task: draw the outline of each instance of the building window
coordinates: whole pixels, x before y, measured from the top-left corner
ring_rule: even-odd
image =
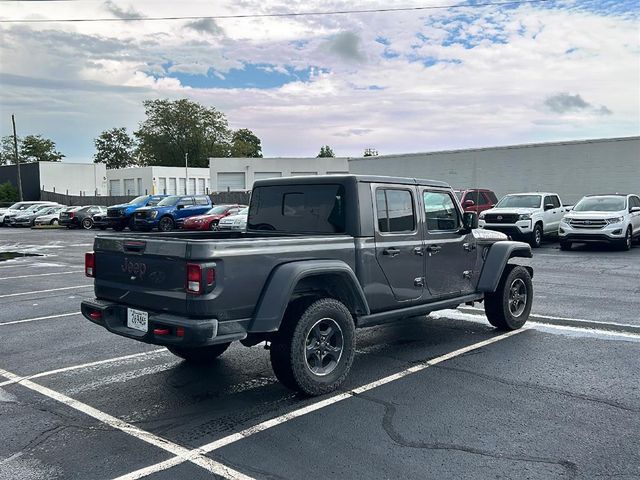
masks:
[[[245,176],[245,172],[226,172],[222,173],[217,173],[217,183],[218,191],[237,190],[246,190]]]
[[[120,186],[121,185],[120,180],[109,180],[109,195],[114,196],[121,195],[121,191]]]

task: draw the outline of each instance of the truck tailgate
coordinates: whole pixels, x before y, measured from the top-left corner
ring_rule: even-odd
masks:
[[[125,303],[132,306],[161,312],[165,311],[177,314],[187,314],[187,294],[185,290],[187,241],[181,240],[164,240],[115,237],[97,237],[94,244],[95,258],[95,293],[98,298]]]

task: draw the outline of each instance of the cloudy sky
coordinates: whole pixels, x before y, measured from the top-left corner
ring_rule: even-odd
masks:
[[[1,0],[0,9],[0,134],[11,132],[10,115],[15,112],[19,135],[40,134],[53,139],[69,161],[92,161],[94,139],[102,130],[121,125],[133,130],[143,118],[142,100],[157,98],[189,98],[225,112],[232,128],[251,128],[262,140],[264,156],[315,156],[321,145],[330,144],[338,156],[360,156],[365,148],[374,148],[383,154],[537,142],[636,135],[640,134],[640,10],[638,0],[573,0],[485,6],[460,3],[465,7],[390,12],[250,18],[202,18],[234,15],[456,5],[449,0],[358,1],[274,0],[121,1],[117,0],[28,1]],[[142,21],[19,23],[14,20],[71,19],[138,19]],[[185,19],[151,21],[150,17],[193,17]]]

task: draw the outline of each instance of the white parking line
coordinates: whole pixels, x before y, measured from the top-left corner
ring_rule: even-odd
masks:
[[[354,389],[348,392],[336,394],[320,401],[266,421],[192,450],[192,454],[204,455],[268,429],[275,427],[284,423],[358,395],[378,387],[431,367],[445,361],[518,334],[527,329],[522,329],[513,331],[467,346],[423,363],[415,365],[397,373]],[[183,463],[185,460],[177,456],[171,459],[134,471],[113,480],[136,480],[167,469]]]
[[[48,276],[61,275],[79,273],[85,272],[82,270],[74,270],[76,271],[56,272],[50,273],[34,274],[17,276],[9,277],[5,277],[0,279],[1,280],[20,279],[24,278],[39,277]]]
[[[147,443],[160,448],[186,461],[189,461],[201,467],[214,474],[232,479],[247,480],[252,480],[252,478],[205,456],[195,453],[189,449],[130,424],[79,401],[26,379],[21,379],[20,385],[47,397],[57,401],[91,417],[108,426],[123,432]],[[0,368],[0,375],[10,379],[17,379],[21,377]]]
[[[33,291],[18,293],[0,295],[0,298],[4,298],[11,297],[28,295],[35,294],[46,293],[50,292],[68,290],[72,289],[89,288],[93,288],[93,284],[88,285],[84,285],[65,287],[50,289],[45,290]]]
[[[12,321],[0,323],[0,326],[18,324],[43,320],[73,316],[78,315],[82,312],[73,312],[69,313],[54,315],[39,317],[27,319]]]
[[[12,379],[0,383],[0,387],[16,383],[22,382],[20,381],[49,376],[56,374],[90,367],[109,363],[113,363],[126,360],[151,355],[162,352],[167,352],[166,348],[161,348],[155,350],[122,356],[109,359],[101,360],[78,365],[56,369],[22,377],[16,376]]]

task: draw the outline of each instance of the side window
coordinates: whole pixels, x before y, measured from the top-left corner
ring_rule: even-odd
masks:
[[[414,206],[411,192],[407,190],[395,189],[378,189],[376,192],[376,206],[378,222],[378,230],[382,233],[390,233],[413,232],[415,229],[415,219]]]
[[[554,195],[554,196],[551,197],[553,203],[555,208],[559,208],[561,204],[559,197]]]
[[[543,208],[546,208],[546,205],[554,203],[553,202],[550,196],[545,196],[544,199],[543,204]]]
[[[498,200],[494,192],[487,192],[488,194],[489,203],[491,204],[495,204],[498,203]]]
[[[486,192],[480,192],[479,205],[487,205],[492,203]]]
[[[185,206],[189,206],[193,205],[193,197],[184,197],[179,200],[178,205]]]
[[[636,207],[640,207],[640,198],[635,196],[631,196],[630,199],[630,206],[631,208]]]
[[[460,228],[461,223],[459,214],[450,195],[445,192],[424,191],[423,195],[424,199],[426,224],[429,231],[441,231],[456,230]]]
[[[206,197],[201,196],[199,197],[195,197],[195,204],[198,205],[202,206],[205,205],[209,205],[208,198]]]

